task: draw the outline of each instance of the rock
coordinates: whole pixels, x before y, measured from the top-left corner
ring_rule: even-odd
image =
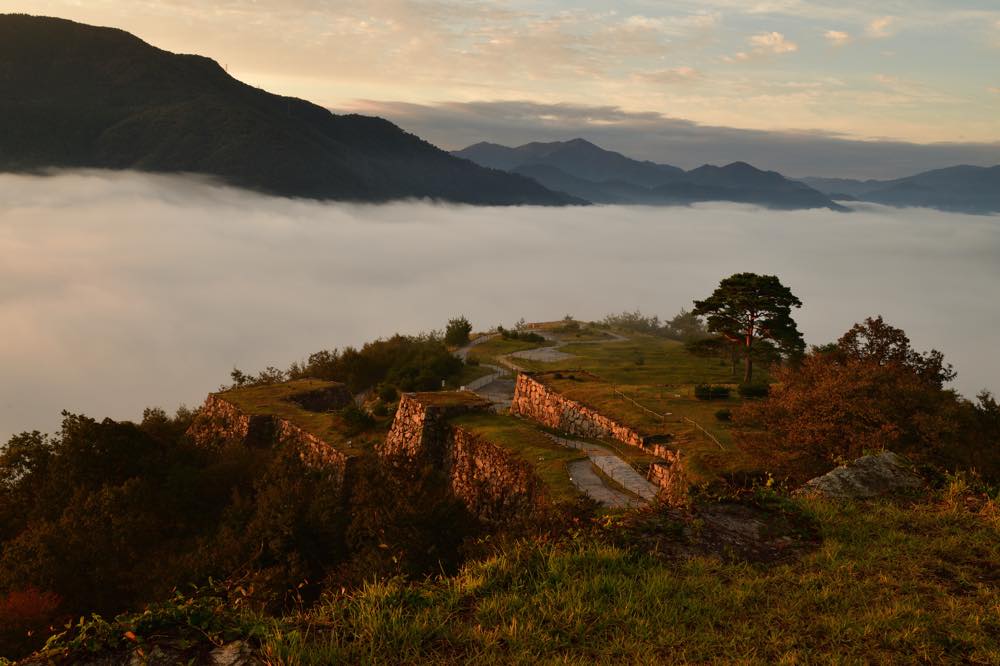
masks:
[[[214,649],[209,655],[210,663],[214,666],[249,666],[260,662],[254,658],[252,652],[244,642],[237,640]]]
[[[795,494],[819,496],[836,499],[863,499],[889,495],[909,490],[916,490],[923,486],[923,479],[913,472],[903,458],[889,450],[881,453],[863,457],[806,482]]]

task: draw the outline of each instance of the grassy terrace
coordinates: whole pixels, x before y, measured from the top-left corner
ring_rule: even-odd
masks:
[[[359,453],[384,437],[385,424],[379,422],[377,430],[352,437],[345,436],[346,428],[340,415],[334,412],[315,412],[304,409],[289,399],[295,395],[332,386],[333,382],[311,379],[304,379],[276,384],[241,388],[218,393],[219,397],[235,405],[247,414],[274,416],[288,421],[346,453]]]
[[[715,413],[722,409],[733,409],[742,402],[735,394],[739,378],[734,378],[728,361],[697,357],[687,352],[681,343],[657,337],[630,334],[630,340],[596,344],[569,344],[559,350],[575,357],[552,363],[518,360],[527,369],[537,371],[561,371],[562,379],[546,374],[542,380],[564,395],[596,409],[647,434],[671,433],[677,436],[677,447],[687,454],[691,470],[696,477],[706,480],[718,473],[748,468],[752,464],[732,447],[732,436],[728,423],[717,420]],[[734,396],[724,400],[701,401],[694,398],[694,386],[702,383],[732,386]],[[618,395],[617,390],[664,418],[657,417]],[[684,419],[690,419],[709,432],[722,446],[713,441]],[[602,382],[589,378],[581,370],[597,375]],[[760,380],[767,378],[761,370]]]
[[[503,339],[498,337],[476,346],[469,351],[469,357],[476,359],[483,363],[495,363],[498,356],[502,356],[510,353],[554,345],[555,343],[550,341],[538,342],[532,342],[510,339]]]
[[[460,416],[451,420],[452,424],[474,433],[486,440],[503,446],[519,458],[533,467],[537,475],[549,488],[551,499],[555,501],[572,500],[578,496],[578,492],[570,480],[566,467],[569,462],[586,459],[586,455],[581,452],[559,446],[550,440],[543,432],[529,424],[513,417],[493,414],[474,414]]]
[[[462,369],[455,378],[449,381],[449,387],[455,389],[468,384],[475,380],[494,372],[494,370],[488,367],[471,365],[463,365]]]

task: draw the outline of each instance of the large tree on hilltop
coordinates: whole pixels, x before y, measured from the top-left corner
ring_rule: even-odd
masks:
[[[753,352],[755,343],[764,340],[772,341],[786,356],[803,353],[805,346],[801,334],[791,316],[791,309],[801,307],[802,303],[774,276],[751,273],[739,273],[723,279],[711,296],[704,300],[695,302],[692,314],[705,317],[709,331],[720,335],[730,342],[743,347],[745,362],[744,382],[752,381],[753,365]]]

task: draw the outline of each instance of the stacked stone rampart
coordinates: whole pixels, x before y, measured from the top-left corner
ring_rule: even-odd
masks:
[[[686,473],[683,459],[679,451],[671,451],[661,446],[658,455],[665,461],[650,463],[647,479],[658,488],[658,496],[661,501],[672,506],[679,506],[688,505],[690,498],[689,492],[690,486],[690,481]]]
[[[610,438],[632,446],[643,447],[647,438],[636,429],[621,423],[593,409],[560,394],[527,373],[520,373],[516,380],[514,396],[511,407],[511,413],[531,419],[541,424],[576,436],[590,438]]]
[[[545,486],[536,476],[530,464],[515,457],[504,446],[489,441],[468,429],[448,423],[451,419],[464,414],[489,411],[491,403],[468,394],[451,403],[442,400],[442,394],[403,394],[387,440],[377,451],[383,458],[395,465],[432,465],[444,472],[454,495],[461,500],[473,514],[486,521],[500,522],[521,516],[543,502],[545,497]]]
[[[499,522],[527,514],[545,501],[545,489],[528,463],[517,459],[505,448],[463,428],[454,426],[446,437],[444,466],[449,472],[449,478],[452,491],[456,497],[463,501],[471,512],[486,521]]]
[[[311,468],[328,472],[343,482],[351,459],[337,448],[303,429],[290,421],[270,415],[250,415],[218,394],[210,394],[187,432],[194,442],[201,446],[217,448],[227,444],[235,444],[251,447],[293,447],[304,464]]]

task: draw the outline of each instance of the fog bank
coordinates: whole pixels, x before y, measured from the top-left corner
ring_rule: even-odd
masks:
[[[57,427],[60,409],[116,418],[138,418],[144,406],[196,405],[227,379],[234,365],[249,371],[271,364],[282,367],[319,349],[358,344],[377,336],[441,328],[449,317],[464,312],[478,328],[564,316],[597,319],[610,312],[637,308],[666,317],[710,293],[721,278],[737,271],[776,273],[805,304],[796,316],[809,344],[831,341],[858,320],[879,313],[906,330],[918,349],[940,348],[960,373],[955,387],[970,396],[983,387],[1000,388],[1000,356],[994,348],[1000,326],[1000,217],[964,216],[920,209],[898,210],[869,205],[849,215],[826,211],[778,212],[731,205],[690,207],[478,208],[412,203],[372,206],[329,204],[264,197],[190,178],[89,172],[42,177],[0,175],[0,442],[16,431]]]

